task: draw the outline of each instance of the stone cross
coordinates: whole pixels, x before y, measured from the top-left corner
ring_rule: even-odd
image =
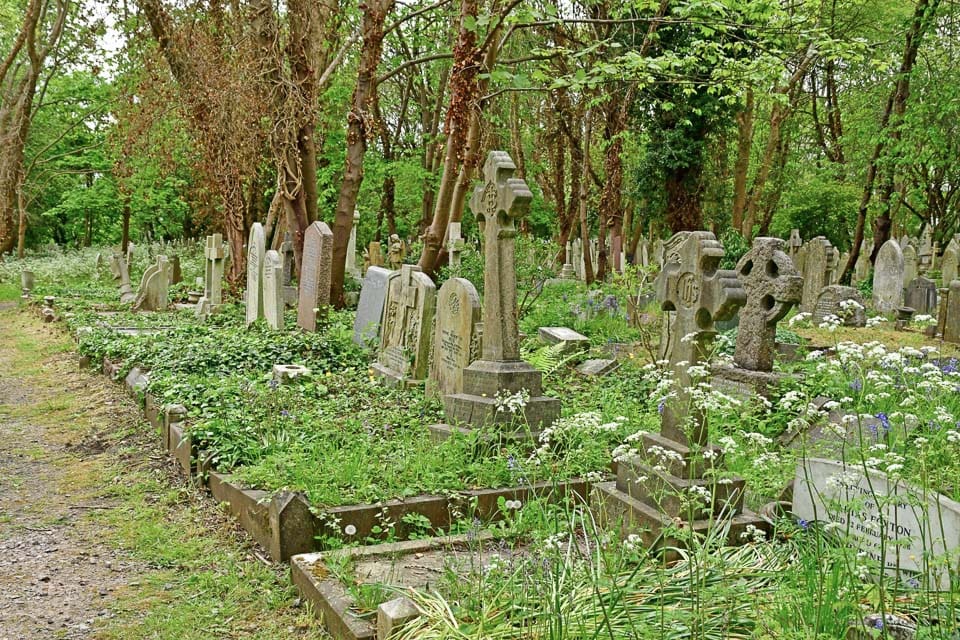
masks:
[[[723,246],[710,231],[677,233],[664,247],[664,266],[655,283],[658,298],[664,311],[669,312],[664,354],[673,368],[678,396],[664,406],[661,434],[675,441],[706,444],[705,419],[695,416],[690,435],[684,427],[686,415],[689,411],[689,392],[691,377],[687,368],[704,360],[716,335],[715,321],[729,320],[746,301],[746,293],[738,279],[736,271],[718,269],[724,254]]]
[[[204,253],[205,261],[204,296],[212,307],[219,306],[222,302],[222,281],[225,257],[221,234],[207,235]]]
[[[464,246],[464,242],[462,237],[461,226],[461,222],[450,222],[448,226],[448,239],[447,248],[450,268],[458,268],[461,263],[461,253]]]
[[[515,256],[516,220],[527,212],[532,195],[524,180],[512,177],[516,167],[507,153],[502,151],[490,151],[484,166],[485,182],[477,187],[470,201],[471,208],[477,217],[481,232],[485,238],[484,296],[483,319],[484,325],[483,360],[496,362],[519,361],[519,339]]]
[[[759,237],[754,239],[752,248],[739,261],[736,268],[739,279],[746,293],[746,301],[741,311],[734,360],[738,367],[755,371],[772,371],[775,352],[776,324],[801,300],[803,281],[788,254],[784,252],[784,241],[777,238]]]

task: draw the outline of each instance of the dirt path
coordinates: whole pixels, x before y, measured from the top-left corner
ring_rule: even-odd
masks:
[[[52,638],[319,637],[307,611],[297,606],[282,567],[264,567],[250,552],[249,544],[208,498],[184,487],[141,423],[136,407],[119,386],[92,372],[78,371],[77,358],[61,329],[40,323],[27,313],[0,308],[0,640],[30,640]],[[212,595],[226,609],[232,597],[248,618],[233,615],[219,627],[216,606],[211,621],[194,619],[176,600],[196,599],[194,578],[209,572],[212,564],[217,572],[242,575],[253,584],[225,582],[224,593]],[[193,543],[180,548],[157,537],[162,530],[177,543],[208,533],[219,556]],[[157,545],[168,549],[173,558],[157,560]],[[147,486],[143,495],[129,489]]]

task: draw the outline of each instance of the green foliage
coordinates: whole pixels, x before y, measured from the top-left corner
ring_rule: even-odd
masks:
[[[855,224],[860,194],[858,188],[853,185],[840,183],[826,175],[802,175],[784,194],[783,214],[774,219],[771,231],[775,236],[788,237],[792,228],[799,229],[802,237],[806,240],[823,235],[842,252],[850,248],[850,237],[849,232]]]

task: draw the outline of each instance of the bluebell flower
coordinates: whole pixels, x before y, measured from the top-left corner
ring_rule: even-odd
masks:
[[[514,470],[516,466],[516,462],[515,458],[511,453],[508,457],[507,462],[507,466],[508,470]]]
[[[918,589],[920,587],[920,583],[918,579],[916,578],[910,578],[907,582],[908,586],[914,589]]]
[[[801,518],[802,519],[799,519],[797,524],[804,530],[808,529],[809,525],[809,522]]]
[[[857,392],[861,391],[863,387],[862,381],[858,378],[850,382],[849,385],[851,389]]]
[[[271,379],[269,383],[270,388],[274,390],[277,389],[277,388],[279,384],[277,380],[275,379]]]
[[[661,416],[663,414],[665,407],[665,401],[661,401],[658,405],[658,412]]]
[[[890,422],[888,417],[885,413],[881,412],[875,416],[880,422],[884,430],[884,434],[888,433],[891,428]]]
[[[281,410],[281,416],[285,417],[289,417],[290,413],[286,410]]]

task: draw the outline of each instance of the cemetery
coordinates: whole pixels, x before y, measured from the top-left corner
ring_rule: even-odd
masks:
[[[144,0],[122,7],[30,0],[3,12],[0,77],[0,460],[0,638],[436,640],[960,640],[960,173],[958,5],[929,0],[815,3],[711,2],[363,2],[191,4]]]

